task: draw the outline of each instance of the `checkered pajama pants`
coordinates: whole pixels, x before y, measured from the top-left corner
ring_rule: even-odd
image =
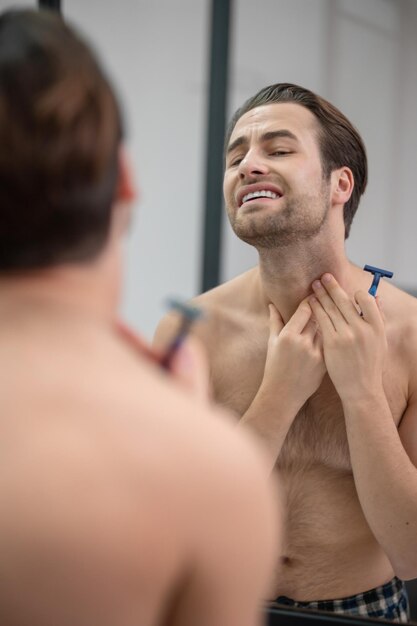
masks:
[[[404,583],[395,576],[391,581],[378,587],[362,593],[344,598],[332,600],[324,600],[304,602],[299,601],[295,601],[285,596],[280,596],[272,603],[272,607],[276,604],[336,613],[365,616],[375,618],[380,618],[400,623],[404,623],[409,621],[409,617],[408,598]]]

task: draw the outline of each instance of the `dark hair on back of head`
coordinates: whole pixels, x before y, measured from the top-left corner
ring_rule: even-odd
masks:
[[[123,133],[121,115],[113,90],[90,49],[59,15],[50,11],[10,10],[0,15],[0,271],[35,269],[62,263],[89,261],[97,256],[105,244],[109,231],[112,204],[114,200],[118,178],[118,152]]]

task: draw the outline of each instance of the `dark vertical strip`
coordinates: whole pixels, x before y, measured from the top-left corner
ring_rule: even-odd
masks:
[[[219,284],[223,201],[222,187],[223,167],[223,145],[226,126],[229,53],[229,33],[231,17],[231,6],[232,0],[211,0],[210,69],[206,157],[205,195],[205,206],[203,244],[203,255],[201,289],[205,291]]]
[[[60,13],[61,11],[61,0],[39,0],[38,5],[39,3],[39,8],[46,9],[54,10]]]

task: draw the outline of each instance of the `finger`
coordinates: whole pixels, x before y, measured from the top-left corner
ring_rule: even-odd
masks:
[[[386,321],[384,309],[383,302],[382,298],[380,296],[376,296],[375,299],[377,305],[383,322],[385,324]]]
[[[312,315],[312,311],[308,303],[308,298],[305,298],[300,304],[286,325],[287,329],[292,331],[297,334],[303,332]]]
[[[345,327],[348,322],[329,293],[328,293],[320,279],[313,282],[312,286],[315,296],[331,320],[333,325],[336,330],[341,331]]]
[[[269,320],[270,336],[278,336],[284,326],[284,322],[280,314],[274,305],[271,302],[268,307],[269,309]]]
[[[353,323],[357,321],[357,310],[352,300],[339,284],[333,275],[329,273],[325,273],[321,278],[320,282],[322,286],[333,301],[345,320],[349,323]]]
[[[357,291],[354,295],[356,301],[360,307],[362,314],[363,321],[364,320],[372,325],[378,326],[379,325],[383,325],[383,320],[382,313],[379,308],[378,303],[374,297],[367,292],[360,290],[362,291]]]
[[[312,314],[306,325],[302,333],[304,335],[311,338],[312,341],[317,333],[318,327],[318,323],[316,319],[315,319]]]
[[[174,376],[178,383],[198,397],[206,402],[209,398],[209,369],[208,362],[205,351],[201,343],[195,337],[187,337],[178,348],[172,357],[170,364],[170,373]]]
[[[319,326],[320,331],[324,336],[334,334],[336,330],[332,320],[327,313],[316,296],[311,296],[309,299],[309,304],[313,312]]]

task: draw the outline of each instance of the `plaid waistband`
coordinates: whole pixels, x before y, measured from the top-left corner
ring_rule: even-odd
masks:
[[[365,616],[390,620],[395,622],[404,623],[409,621],[409,612],[407,592],[403,581],[395,577],[392,580],[380,586],[362,593],[344,598],[332,600],[322,600],[305,602],[293,600],[285,596],[279,596],[272,604],[291,606],[302,608],[309,608],[314,610]]]

